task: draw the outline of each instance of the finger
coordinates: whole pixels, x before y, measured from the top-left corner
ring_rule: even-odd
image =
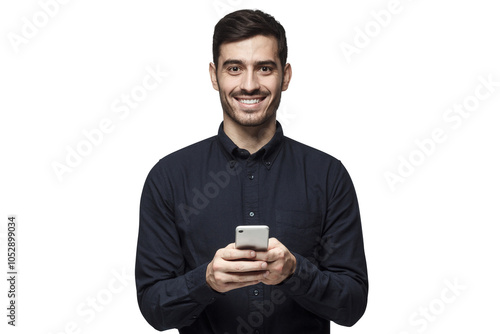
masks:
[[[254,260],[262,261],[267,262],[269,261],[270,255],[270,251],[264,251],[266,252],[258,251],[255,256]]]
[[[258,261],[226,261],[225,264],[225,270],[223,270],[227,273],[243,273],[256,272],[266,270],[268,266],[268,262]]]
[[[277,271],[273,271],[273,270],[274,269],[270,268],[269,269],[263,276],[264,278],[261,282],[268,285],[274,285],[278,284],[282,282],[287,278],[291,276],[290,274],[285,274],[281,269],[277,269]]]
[[[255,272],[241,273],[225,273],[225,276],[221,277],[223,281],[227,284],[228,283],[235,283],[242,284],[259,282],[265,279],[269,272],[265,271],[253,271]]]
[[[282,244],[279,240],[274,237],[270,238],[269,237],[268,246],[268,250],[275,248]]]
[[[284,262],[282,261],[277,261],[273,262],[268,262],[267,271],[268,271],[272,274],[282,275],[281,274],[284,269]]]
[[[265,261],[269,263],[272,262],[279,260],[284,255],[285,251],[282,247],[277,248],[279,247],[268,250],[267,252],[257,252],[255,258],[255,260]]]
[[[225,248],[221,250],[220,256],[225,260],[229,261],[241,259],[254,259],[256,254],[255,251],[251,250],[243,250],[231,248]]]
[[[245,285],[255,284],[260,281],[264,279],[266,271],[257,271],[259,272],[239,273],[229,273],[219,272],[214,275],[214,280],[217,286],[223,286],[231,284],[247,284]]]
[[[211,267],[214,272],[231,273],[246,273],[256,271],[261,271],[267,269],[268,263],[263,261],[254,261],[248,260],[236,261],[238,260],[229,261],[223,260],[225,259],[217,258],[213,263]]]

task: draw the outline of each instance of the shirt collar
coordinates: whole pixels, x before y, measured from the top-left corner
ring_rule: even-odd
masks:
[[[267,169],[271,168],[282,146],[284,136],[281,124],[276,120],[276,131],[271,140],[255,153],[255,158],[260,159]],[[220,123],[217,137],[223,151],[228,160],[229,161],[235,163],[237,159],[242,159],[249,158],[241,154],[242,150],[227,136],[223,129],[223,122]]]

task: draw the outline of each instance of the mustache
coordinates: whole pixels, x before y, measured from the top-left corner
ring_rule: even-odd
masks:
[[[240,97],[245,96],[251,97],[252,96],[261,96],[266,97],[271,94],[267,92],[262,91],[258,90],[251,91],[239,90],[241,91],[234,92],[230,94],[231,97],[235,97],[236,96]]]

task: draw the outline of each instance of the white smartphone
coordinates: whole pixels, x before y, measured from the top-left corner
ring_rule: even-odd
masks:
[[[250,249],[258,251],[266,251],[268,248],[269,231],[269,227],[265,225],[244,225],[240,226],[237,226],[235,230],[235,247],[239,249]]]

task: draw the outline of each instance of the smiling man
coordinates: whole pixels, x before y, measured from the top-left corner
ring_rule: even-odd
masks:
[[[224,121],[231,122],[233,126],[253,127],[268,126],[274,127],[276,111],[279,105],[282,91],[286,90],[291,77],[291,68],[289,64],[282,65],[279,60],[276,38],[268,36],[258,35],[247,39],[230,43],[226,43],[220,46],[219,62],[210,64],[210,71],[213,87],[220,92],[221,101],[225,116]]]
[[[223,113],[223,120],[217,135],[168,155],[156,164],[147,177],[141,199],[139,233],[136,264],[137,295],[141,311],[148,322],[159,331],[178,327],[180,334],[271,333],[298,333],[303,334],[330,333],[330,321],[350,327],[364,314],[367,301],[368,283],[359,210],[354,187],[346,170],[340,161],[329,155],[285,137],[276,116],[282,92],[288,88],[292,75],[291,65],[286,63],[287,47],[284,29],[273,17],[258,10],[242,10],[227,15],[216,25],[213,38],[213,62],[208,66],[213,88],[219,92]],[[234,244],[234,230],[237,225],[269,225],[271,236],[267,251],[237,250]]]

